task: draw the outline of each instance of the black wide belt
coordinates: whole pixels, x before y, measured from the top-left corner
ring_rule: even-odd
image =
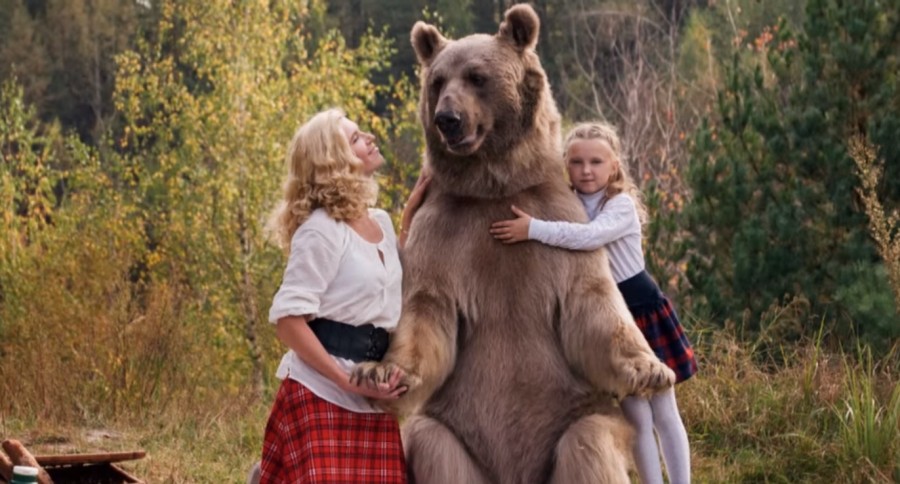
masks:
[[[351,360],[355,362],[370,361],[381,361],[387,351],[390,340],[390,334],[385,329],[376,327],[371,324],[356,326],[323,318],[317,318],[309,322],[310,327],[328,353],[335,356]]]

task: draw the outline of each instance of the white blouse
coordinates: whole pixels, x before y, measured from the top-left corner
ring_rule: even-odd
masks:
[[[337,221],[328,216],[324,209],[317,209],[294,233],[282,283],[274,298],[269,314],[269,321],[275,325],[280,318],[287,316],[308,316],[310,320],[320,317],[357,326],[368,323],[390,330],[396,326],[400,316],[402,272],[398,255],[396,236],[388,214],[381,210],[370,210],[370,216],[382,227],[383,239],[377,243],[367,242],[346,223]],[[290,378],[299,382],[323,399],[352,411],[364,413],[380,411],[360,395],[345,392],[329,379],[302,361],[293,350],[289,350],[283,357],[276,374],[279,379]],[[332,356],[339,367],[349,372],[355,363],[350,360]],[[383,263],[379,255],[379,250],[383,256]]]
[[[599,206],[605,196],[605,189],[593,194],[578,194],[591,221],[587,224],[557,221],[545,221],[533,218],[529,224],[528,238],[545,244],[572,250],[595,250],[605,245],[614,281],[619,283],[641,272],[646,267],[641,245],[641,226],[634,200],[627,194],[623,193],[609,198],[601,211]]]

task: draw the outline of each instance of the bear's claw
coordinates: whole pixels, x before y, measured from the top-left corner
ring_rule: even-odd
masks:
[[[672,386],[675,382],[675,374],[670,368],[658,360],[652,359],[633,361],[626,365],[624,369],[626,383],[628,388],[626,394],[651,394]]]
[[[407,392],[417,387],[420,383],[420,379],[396,364],[370,361],[360,363],[351,371],[350,380],[351,384],[359,385],[368,382],[374,385],[388,382],[392,373],[397,369],[403,373],[398,386],[406,386]]]

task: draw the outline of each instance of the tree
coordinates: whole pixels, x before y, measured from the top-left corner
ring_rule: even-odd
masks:
[[[25,103],[23,89],[12,80],[6,80],[0,87],[0,220],[3,236],[0,246],[6,256],[11,257],[37,232],[50,222],[57,200],[53,188],[59,174],[51,169],[58,147],[60,135],[58,127],[45,130],[37,123],[35,110]]]
[[[3,13],[0,19],[0,79],[8,80],[15,78],[25,86],[23,96],[25,102],[42,104],[45,100],[47,87],[49,83],[50,69],[38,23],[31,16],[23,4],[17,0],[3,0],[0,4],[0,9]]]
[[[808,1],[803,32],[794,35],[784,22],[762,32],[750,45],[757,62],[750,68],[736,55],[720,93],[716,117],[703,124],[695,136],[689,174],[693,196],[685,211],[685,225],[691,233],[688,276],[697,296],[696,303],[718,320],[731,319],[757,330],[761,313],[790,296],[801,296],[813,302],[813,311],[855,324],[860,332],[876,336],[896,336],[894,310],[883,266],[866,231],[866,219],[856,196],[856,178],[846,142],[854,134],[866,134],[882,151],[886,167],[897,167],[900,150],[898,137],[900,94],[897,76],[900,47],[900,4],[897,0],[848,2]],[[878,194],[890,209],[900,201],[897,177],[887,172]]]
[[[159,279],[175,278],[191,290],[204,326],[219,335],[226,349],[222,364],[241,367],[249,360],[252,387],[260,393],[264,380],[263,344],[259,340],[258,326],[266,320],[265,309],[280,278],[281,258],[273,246],[266,245],[262,227],[268,212],[274,207],[284,170],[283,157],[294,130],[312,113],[329,106],[342,106],[352,117],[382,135],[390,131],[390,121],[369,112],[380,90],[371,81],[372,73],[385,67],[390,50],[382,38],[364,34],[357,49],[349,49],[340,35],[333,31],[313,40],[304,27],[309,11],[293,1],[235,2],[229,1],[160,1],[157,34],[140,45],[137,51],[120,55],[115,102],[123,123],[116,147],[126,152],[126,162],[118,177],[124,188],[132,187],[142,209],[149,250],[142,278]],[[248,360],[232,350],[243,344]]]
[[[549,72],[556,73],[558,86],[556,93],[565,117],[572,120],[606,120],[618,128],[629,170],[645,191],[651,218],[646,232],[648,269],[666,286],[669,281],[679,279],[681,253],[671,239],[682,236],[672,221],[687,193],[680,174],[686,163],[685,134],[693,130],[711,101],[710,93],[697,86],[715,85],[715,78],[706,74],[714,71],[712,58],[705,53],[688,69],[682,70],[681,52],[684,20],[688,11],[687,2],[628,2],[593,0],[568,0],[561,2],[541,2],[548,17],[542,56]]]
[[[0,89],[0,279],[0,355],[5,363],[0,366],[0,393],[21,396],[0,402],[0,412],[16,415],[82,415],[99,411],[103,405],[115,406],[133,387],[126,383],[127,367],[147,351],[120,344],[127,329],[133,293],[122,284],[140,246],[128,212],[106,178],[95,152],[73,135],[63,136],[58,123],[41,123],[35,108],[24,102],[23,89],[8,79]],[[154,371],[142,371],[138,382],[153,382]],[[53,358],[47,358],[47,344],[53,344]],[[16,408],[27,403],[37,404],[37,408]]]
[[[59,119],[64,128],[74,128],[85,141],[97,144],[113,111],[111,97],[114,84],[115,55],[130,48],[141,19],[150,12],[138,2],[124,2],[117,0],[46,0],[39,2],[19,0],[4,0],[9,6],[11,12],[7,27],[0,30],[0,78],[15,75],[26,88],[26,101],[33,103],[44,120]]]

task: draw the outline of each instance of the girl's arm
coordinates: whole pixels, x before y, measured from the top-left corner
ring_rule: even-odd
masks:
[[[640,232],[640,224],[633,200],[628,195],[618,195],[608,200],[596,217],[587,224],[556,221],[545,221],[536,219],[513,206],[513,211],[518,218],[492,224],[491,233],[496,239],[508,244],[529,240],[535,240],[548,245],[574,250],[595,250],[628,234]]]

